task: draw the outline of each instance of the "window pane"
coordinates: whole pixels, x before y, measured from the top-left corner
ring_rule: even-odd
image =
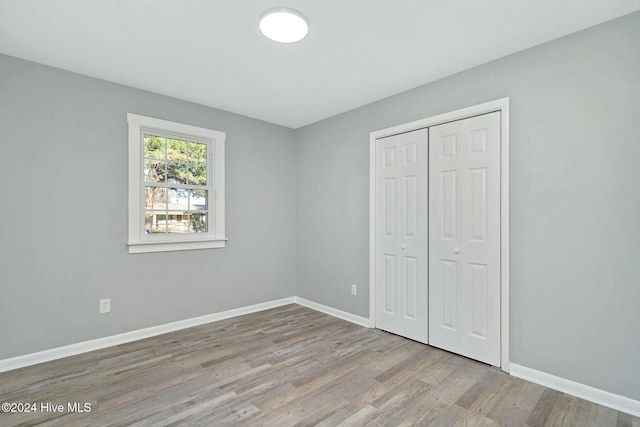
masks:
[[[166,233],[167,229],[166,212],[151,212],[147,211],[145,214],[145,234],[162,234]]]
[[[147,182],[164,182],[166,173],[165,168],[166,166],[164,161],[158,160],[145,160],[144,165],[144,180]]]
[[[181,189],[170,188],[168,191],[168,210],[173,211],[179,211],[184,213],[188,212],[189,208],[188,204],[189,200],[189,190]]]
[[[186,164],[173,162],[169,161],[167,165],[167,182],[172,183],[186,184],[187,182],[188,169]]]
[[[207,144],[193,143],[192,141],[189,145],[189,163],[193,163],[202,165],[206,165],[207,161]]]
[[[167,197],[167,189],[162,188],[150,187],[145,187],[145,208],[150,209],[161,210],[166,209]]]
[[[168,220],[167,229],[168,233],[189,233],[189,228],[188,216],[182,211],[168,211]]]
[[[188,176],[189,184],[198,185],[207,185],[207,171],[206,166],[189,165]]]
[[[192,212],[190,215],[190,225],[189,225],[191,232],[207,232],[208,229],[206,219],[207,221],[207,214],[206,210],[201,212]]]
[[[159,137],[154,135],[144,134],[144,158],[165,159],[166,138]]]
[[[167,157],[169,161],[185,163],[187,162],[187,148],[188,144],[186,141],[173,139],[168,139],[167,146]]]
[[[192,212],[203,211],[208,211],[208,190],[191,190],[190,193],[190,203],[189,207]]]

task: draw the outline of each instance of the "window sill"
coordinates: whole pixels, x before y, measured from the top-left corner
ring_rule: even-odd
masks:
[[[161,252],[204,249],[224,248],[228,239],[224,238],[218,238],[220,239],[202,240],[178,241],[133,242],[128,242],[129,254],[140,253]]]

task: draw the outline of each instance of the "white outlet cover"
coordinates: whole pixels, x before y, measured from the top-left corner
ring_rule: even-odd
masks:
[[[351,284],[351,294],[353,295],[357,295],[357,285],[353,284]]]
[[[99,312],[100,314],[109,313],[110,311],[110,299],[100,299]]]

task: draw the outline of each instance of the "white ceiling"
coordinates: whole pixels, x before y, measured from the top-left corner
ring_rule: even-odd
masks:
[[[295,128],[311,123],[515,52],[635,11],[640,10],[640,0],[264,0],[0,0],[0,53],[6,54]],[[284,45],[270,41],[259,33],[257,19],[264,10],[278,6],[290,6],[304,13],[310,19],[310,34],[298,44]]]

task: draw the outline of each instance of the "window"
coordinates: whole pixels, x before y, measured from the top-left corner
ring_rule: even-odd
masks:
[[[225,247],[224,197],[225,133],[129,113],[127,117],[129,126],[129,253],[154,252]]]

